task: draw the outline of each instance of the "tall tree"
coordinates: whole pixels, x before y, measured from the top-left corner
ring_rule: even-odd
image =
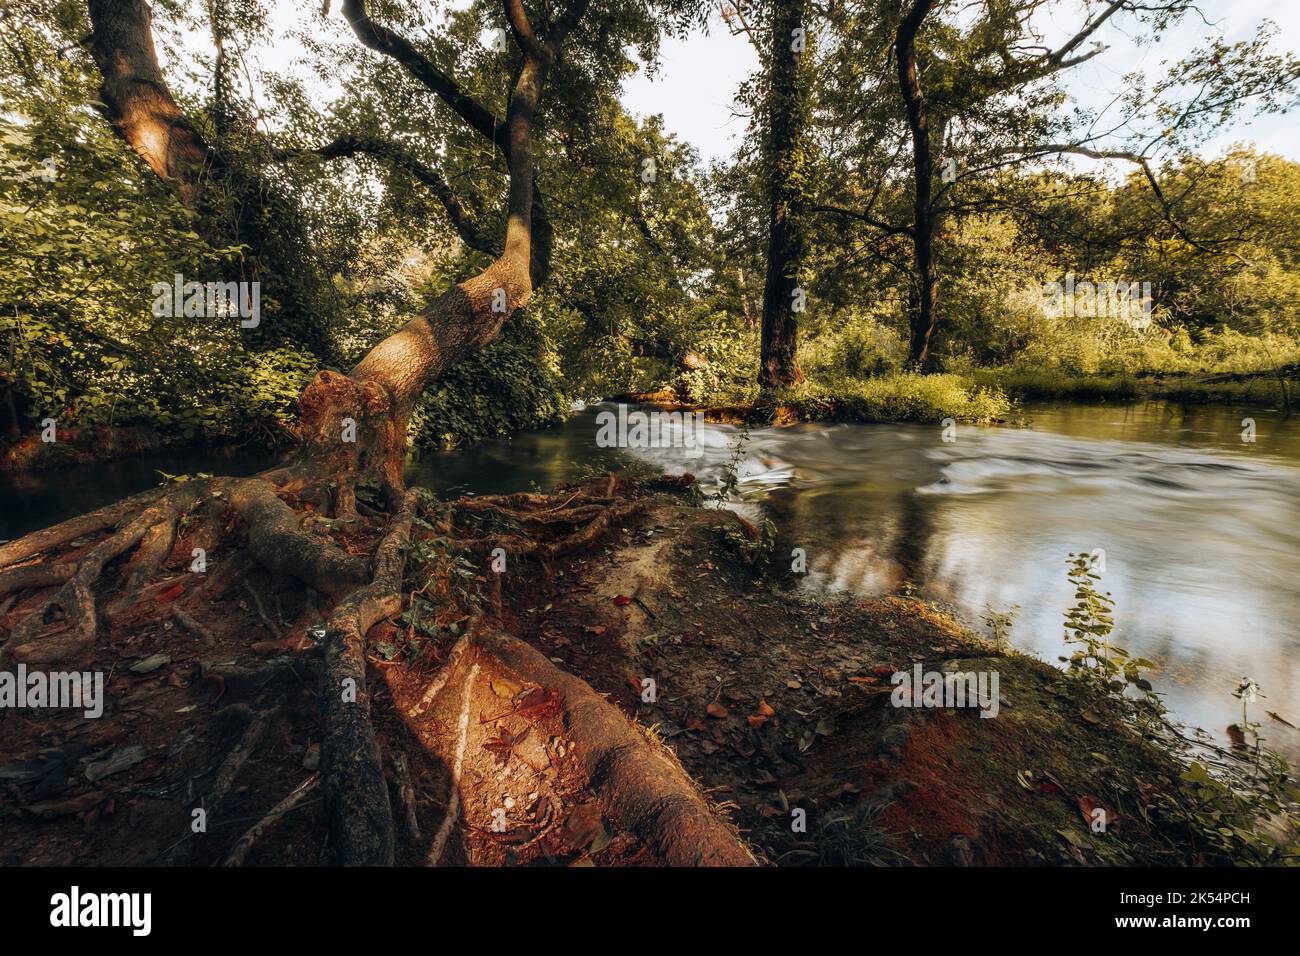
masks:
[[[247,551],[258,563],[280,577],[294,579],[335,600],[324,639],[322,771],[333,842],[341,861],[357,864],[392,864],[394,849],[393,822],[381,759],[366,705],[359,708],[341,700],[337,688],[349,682],[366,698],[365,634],[397,605],[414,504],[402,481],[408,421],[419,395],[441,374],[493,340],[511,314],[528,303],[534,292],[535,121],[548,77],[559,63],[562,45],[585,15],[589,0],[570,0],[537,28],[521,0],[503,0],[502,11],[516,50],[504,118],[499,120],[403,36],[371,20],[361,0],[345,0],[345,16],[364,44],[396,60],[481,134],[497,142],[506,159],[505,235],[500,252],[484,269],[433,297],[405,326],[373,347],[348,375],[322,370],[299,397],[298,447],[279,466],[248,480],[209,479],[186,482],[171,491],[122,503],[113,514],[123,527],[39,610],[21,620],[0,653],[5,658],[49,660],[83,651],[94,642],[99,622],[92,586],[107,561],[140,544],[132,569],[133,590],[150,577],[171,550],[178,518],[212,496],[228,503],[247,526]],[[153,53],[149,12],[142,0],[94,0],[96,58],[104,69],[110,115],[122,135],[160,177],[175,183],[188,200],[200,186],[210,155],[168,95]],[[363,480],[378,485],[395,516],[373,565],[308,532],[281,496],[309,502],[342,520],[356,520],[355,486]],[[67,525],[8,545],[0,559],[10,564],[66,542]],[[72,623],[68,632],[53,640],[44,632],[59,614]]]
[[[938,278],[933,249],[934,231],[932,196],[933,163],[930,140],[930,125],[926,99],[921,87],[917,62],[916,39],[923,22],[934,9],[936,0],[914,0],[898,26],[894,47],[899,89],[903,100],[912,146],[913,206],[911,229],[916,273],[915,308],[910,317],[908,362],[922,369],[930,365],[929,346],[937,319]]]
[[[1062,77],[1106,52],[1098,31],[1121,15],[1142,25],[1149,43],[1193,8],[1186,0],[1086,0],[1079,26],[1057,47],[1043,45],[1038,0],[957,5],[934,0],[881,0],[866,11],[832,16],[834,50],[822,122],[853,146],[842,150],[847,169],[831,174],[833,185],[820,199],[815,211],[867,228],[874,260],[907,273],[908,363],[927,370],[935,368],[935,337],[942,328],[940,298],[944,253],[940,242],[967,217],[1006,207],[1013,193],[1000,188],[998,174],[1023,164],[1074,155],[1134,163],[1145,176],[1150,199],[1182,242],[1209,249],[1213,244],[1185,230],[1153,164],[1158,154],[1184,151],[1241,110],[1277,111],[1300,74],[1293,58],[1268,51],[1268,26],[1239,43],[1214,42],[1189,54],[1147,91],[1137,76],[1129,76],[1127,90],[1102,110],[1062,109],[1071,99]],[[900,147],[911,149],[905,177],[895,164]],[[893,78],[886,81],[877,65],[889,59]],[[899,244],[909,244],[907,264],[898,262]]]
[[[765,100],[762,133],[762,159],[768,198],[768,236],[761,325],[759,383],[764,391],[801,383],[804,379],[798,364],[798,315],[804,308],[806,294],[800,287],[800,270],[805,258],[804,222],[809,158],[810,91],[812,51],[807,22],[808,0],[769,0]]]

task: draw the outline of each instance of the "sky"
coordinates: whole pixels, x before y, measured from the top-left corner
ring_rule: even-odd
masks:
[[[667,130],[695,146],[705,163],[730,157],[744,137],[746,121],[733,113],[732,99],[738,84],[756,67],[756,56],[745,35],[733,36],[716,12],[706,30],[698,30],[684,39],[664,38],[660,65],[653,75],[643,70],[626,82],[622,100],[635,116],[662,114]],[[1156,45],[1136,43],[1133,18],[1117,14],[1094,35],[1108,47],[1102,54],[1066,73],[1065,87],[1082,107],[1100,108],[1124,88],[1123,76],[1137,70],[1153,78],[1165,74],[1178,59],[1215,34],[1230,42],[1250,37],[1263,19],[1270,19],[1280,28],[1273,48],[1300,53],[1300,0],[1201,0],[1202,17],[1192,11]],[[268,72],[299,74],[325,101],[338,92],[310,75],[303,65],[303,48],[292,32],[319,21],[320,0],[274,0],[271,24],[278,38],[271,47],[256,51],[255,65]],[[1294,114],[1266,116],[1256,121],[1238,120],[1217,134],[1203,149],[1213,156],[1235,143],[1254,142],[1262,149],[1300,160],[1300,126]],[[1081,0],[1052,0],[1042,8],[1040,27],[1049,45],[1056,45],[1074,33],[1085,20]],[[335,2],[328,27],[320,30],[341,43],[355,43]],[[160,48],[160,59],[181,53]],[[202,43],[204,38],[192,34],[186,43]],[[186,55],[204,51],[185,50]]]
[[[756,56],[746,36],[732,36],[716,15],[707,34],[698,32],[684,40],[665,40],[662,67],[657,77],[640,73],[625,87],[624,105],[637,115],[664,114],[666,128],[695,145],[705,161],[729,157],[744,134],[745,122],[731,114],[731,97],[737,85],[756,65]],[[1136,70],[1156,78],[1210,36],[1220,35],[1230,42],[1249,38],[1266,17],[1280,28],[1273,48],[1300,53],[1300,3],[1295,0],[1202,0],[1203,19],[1191,12],[1156,45],[1137,45],[1132,18],[1113,17],[1093,36],[1108,46],[1104,53],[1070,71],[1064,86],[1083,107],[1101,108],[1123,87],[1122,77]],[[1293,115],[1267,116],[1254,123],[1235,123],[1206,144],[1210,153],[1219,153],[1235,142],[1253,141],[1265,150],[1300,160],[1300,121]],[[1080,2],[1061,0],[1048,6],[1042,26],[1048,44],[1058,44],[1074,34],[1085,20]]]

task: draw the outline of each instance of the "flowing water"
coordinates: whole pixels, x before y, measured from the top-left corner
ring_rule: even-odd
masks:
[[[1065,653],[1062,618],[1074,595],[1064,573],[1069,552],[1105,553],[1101,585],[1116,601],[1115,643],[1159,663],[1152,680],[1178,718],[1216,733],[1241,718],[1241,704],[1231,694],[1243,676],[1256,679],[1265,695],[1249,712],[1273,747],[1300,757],[1300,733],[1268,718],[1269,710],[1300,726],[1300,682],[1295,661],[1300,650],[1300,426],[1268,410],[1150,404],[1028,406],[1028,428],[956,428],[910,425],[805,425],[751,430],[708,424],[700,448],[606,449],[596,447],[598,406],[575,413],[563,427],[412,461],[407,479],[442,493],[491,493],[543,488],[594,470],[633,466],[696,474],[707,489],[720,487],[729,472],[738,480],[731,505],[752,519],[771,518],[778,530],[781,561],[796,547],[805,550],[808,572],[800,587],[819,597],[874,596],[909,591],[944,604],[977,629],[986,606],[1001,611],[1019,604],[1010,641],[1050,662]],[[94,471],[0,480],[0,538],[11,537],[156,482],[153,471],[251,471],[261,462],[192,459],[164,464],[143,460],[105,465]],[[1245,418],[1255,420],[1255,442],[1242,441]]]

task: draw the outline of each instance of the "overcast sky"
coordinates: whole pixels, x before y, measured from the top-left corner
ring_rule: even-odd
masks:
[[[667,129],[695,146],[705,162],[730,156],[744,135],[745,121],[733,114],[732,99],[738,83],[755,67],[756,58],[746,36],[732,36],[716,12],[707,31],[699,31],[684,40],[665,39],[661,66],[652,77],[643,71],[627,82],[622,102],[637,116],[662,113]],[[1109,49],[1068,73],[1065,86],[1082,107],[1100,108],[1123,90],[1123,76],[1137,70],[1152,78],[1162,76],[1179,58],[1215,34],[1230,42],[1250,37],[1263,19],[1270,19],[1281,29],[1273,47],[1296,52],[1300,44],[1300,2],[1296,0],[1202,0],[1203,18],[1192,12],[1157,45],[1137,45],[1133,20],[1118,14],[1095,34]],[[307,79],[324,100],[337,93],[308,74],[302,63],[303,47],[291,35],[306,25],[343,43],[355,43],[335,2],[328,27],[319,21],[320,0],[276,0],[272,20],[278,42],[249,58],[252,67],[276,73],[292,72]],[[1237,142],[1255,142],[1260,148],[1300,160],[1300,126],[1294,114],[1266,116],[1258,121],[1239,120],[1206,145],[1212,155]],[[1075,32],[1085,20],[1080,0],[1054,0],[1043,8],[1039,23],[1048,44],[1057,44]],[[203,43],[203,37],[191,35],[190,42]]]

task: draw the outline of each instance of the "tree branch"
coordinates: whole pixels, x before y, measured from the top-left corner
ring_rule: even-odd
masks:
[[[882,231],[886,236],[899,235],[913,236],[914,232],[911,227],[903,225],[893,225],[880,220],[865,212],[829,205],[820,204],[809,206],[810,211],[818,213],[824,213],[843,216],[849,218],[855,219]]]
[[[352,157],[361,154],[384,160],[405,171],[430,189],[442,204],[459,236],[471,248],[495,256],[501,253],[501,245],[485,233],[457,198],[445,178],[435,169],[425,164],[394,143],[376,138],[341,135],[330,143],[311,149],[294,150],[284,149],[274,151],[273,156],[279,161],[303,155],[317,155],[325,159]]]
[[[450,77],[438,68],[406,39],[395,32],[372,21],[365,10],[364,0],[344,0],[342,11],[361,43],[369,48],[394,59],[426,87],[435,93],[473,128],[496,145],[509,160],[510,146],[508,137],[504,135],[504,125],[485,107],[467,93]]]

